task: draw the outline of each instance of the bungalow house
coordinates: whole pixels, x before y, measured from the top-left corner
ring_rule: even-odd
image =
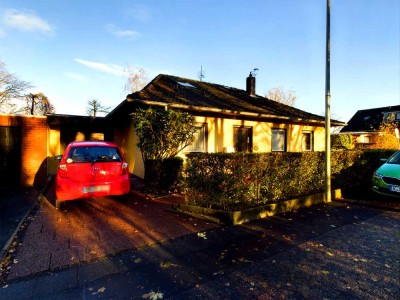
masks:
[[[297,152],[304,151],[325,151],[325,118],[293,107],[281,104],[256,94],[255,89],[255,77],[250,74],[246,81],[246,90],[229,87],[222,85],[161,74],[159,75],[140,91],[127,95],[126,99],[106,116],[113,120],[114,132],[114,141],[121,145],[129,163],[130,172],[140,177],[144,177],[144,168],[140,152],[136,145],[137,139],[131,124],[131,116],[138,108],[155,107],[166,109],[175,109],[187,112],[194,116],[197,126],[197,130],[193,144],[185,149],[182,154],[189,152],[262,152],[281,151]],[[332,126],[344,126],[342,122],[332,120]]]
[[[140,152],[136,145],[137,138],[132,129],[131,115],[139,108],[158,107],[165,109],[178,109],[192,114],[195,118],[197,130],[193,144],[185,149],[182,155],[188,152],[254,152],[289,151],[293,152],[304,151],[324,151],[325,118],[271,100],[255,94],[255,77],[251,75],[246,80],[246,91],[221,85],[167,75],[159,75],[140,91],[131,94],[105,117],[95,118],[84,116],[61,115],[33,116],[0,115],[0,186],[19,185],[29,186],[44,184],[48,175],[55,174],[58,162],[53,157],[63,153],[69,142],[79,140],[107,140],[116,142],[121,145],[129,164],[130,172],[140,177],[144,177],[144,168]],[[331,120],[332,126],[344,126],[342,122]]]
[[[377,142],[378,138],[381,133],[380,129],[382,124],[385,123],[400,122],[400,105],[395,105],[397,106],[392,106],[368,109],[362,110],[358,110],[354,115],[348,122],[346,126],[342,128],[339,134],[348,134],[352,135],[355,142],[356,147],[366,147],[371,146]]]

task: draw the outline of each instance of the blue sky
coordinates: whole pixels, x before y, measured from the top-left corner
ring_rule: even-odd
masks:
[[[33,83],[36,91],[45,93],[56,107],[56,113],[85,115],[88,100],[97,99],[105,106],[116,107],[125,97],[126,69],[144,68],[150,80],[161,73],[196,79],[202,65],[205,75],[205,81],[245,89],[245,79],[254,68],[258,68],[256,93],[264,97],[270,88],[281,86],[295,91],[297,96],[296,107],[312,113],[323,115],[325,107],[325,37],[326,0],[320,0],[219,0],[207,0],[87,1],[1,0],[0,5],[0,60],[6,64],[7,69],[20,79]],[[334,118],[347,122],[357,110],[400,104],[400,0],[331,0],[331,107]]]

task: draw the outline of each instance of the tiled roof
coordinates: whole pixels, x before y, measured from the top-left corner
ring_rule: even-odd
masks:
[[[250,96],[247,91],[227,86],[184,78],[168,75],[160,74],[144,88],[140,91],[128,95],[126,101],[141,102],[148,102],[161,103],[166,105],[177,106],[191,110],[214,111],[218,110],[220,113],[252,115],[262,118],[287,119],[296,120],[307,122],[315,122],[324,123],[325,118],[290,106],[288,106],[258,95]],[[344,126],[344,123],[337,121],[332,121],[332,123],[339,123]],[[109,114],[114,115],[114,111]]]
[[[392,106],[376,108],[361,110],[357,111],[355,115],[350,119],[347,125],[340,131],[341,133],[352,132],[371,132],[378,131],[382,122],[384,118],[385,113],[396,112],[400,112],[400,105]]]

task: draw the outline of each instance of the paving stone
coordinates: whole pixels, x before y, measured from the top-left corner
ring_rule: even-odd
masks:
[[[76,265],[80,280],[79,287],[66,286],[58,293],[40,295],[39,299],[85,299],[89,298],[112,299],[140,299],[152,292],[162,293],[164,299],[363,299],[395,299],[400,294],[399,261],[400,241],[397,228],[400,224],[400,214],[391,214],[366,208],[352,208],[350,213],[347,207],[323,205],[292,213],[277,218],[258,220],[242,226],[220,226],[187,235],[109,256],[98,258],[98,261]],[[316,227],[320,228],[317,233],[305,232],[299,229],[308,227],[306,217]],[[33,275],[33,281],[48,275]],[[153,231],[154,235],[161,235],[160,231]],[[51,283],[52,277],[46,278]],[[118,239],[124,235],[117,235]]]
[[[78,276],[77,267],[73,267],[67,270],[51,272],[42,276],[36,278],[36,283],[34,289],[34,295],[44,295],[58,293],[64,290],[73,288],[78,286]]]

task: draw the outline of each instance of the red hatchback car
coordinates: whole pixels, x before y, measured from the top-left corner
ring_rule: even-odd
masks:
[[[124,195],[130,193],[130,176],[127,163],[119,146],[115,143],[98,141],[85,141],[83,142],[73,142],[68,145],[64,154],[61,158],[57,171],[55,184],[56,198],[56,207],[59,208],[62,202],[77,199],[97,196],[118,195]]]

